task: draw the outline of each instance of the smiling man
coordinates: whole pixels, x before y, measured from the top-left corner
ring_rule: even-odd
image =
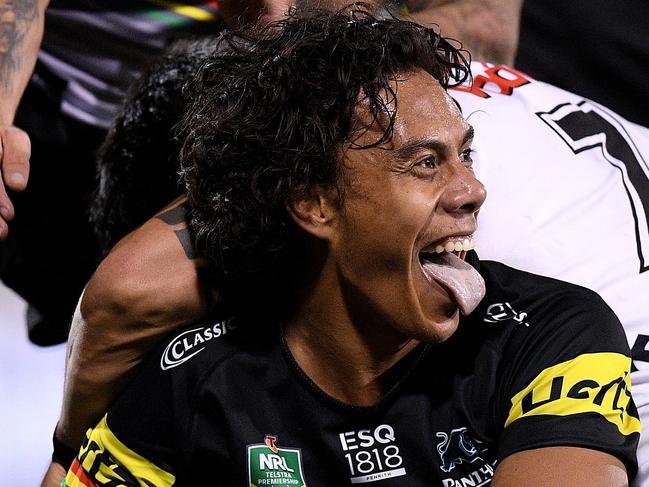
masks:
[[[183,174],[192,208],[189,219],[199,254],[223,271],[223,308],[218,315],[173,334],[145,363],[137,377],[88,437],[66,479],[69,486],[115,482],[121,485],[217,485],[332,486],[369,483],[385,486],[464,485],[624,485],[635,472],[639,423],[629,389],[630,358],[622,328],[612,312],[595,293],[576,286],[518,271],[494,262],[480,262],[472,249],[477,213],[487,194],[471,169],[472,130],[444,89],[463,80],[470,71],[461,54],[431,29],[392,19],[379,19],[359,11],[299,12],[274,27],[244,34],[226,34],[188,89],[192,104],[184,120]]]

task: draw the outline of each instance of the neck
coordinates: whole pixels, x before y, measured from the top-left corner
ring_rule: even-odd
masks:
[[[308,286],[312,290],[302,297],[301,303],[285,323],[285,337],[290,350],[300,367],[324,392],[340,401],[357,406],[370,406],[376,404],[392,384],[387,373],[398,362],[417,346],[418,341],[405,337],[382,325],[351,313],[340,291],[340,287],[331,282],[336,276],[328,276],[323,272],[315,286]]]

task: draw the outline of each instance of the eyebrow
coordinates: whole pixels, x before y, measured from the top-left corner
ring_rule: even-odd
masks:
[[[443,152],[447,149],[447,144],[443,143],[436,139],[432,138],[424,138],[422,139],[416,139],[397,149],[396,154],[398,158],[406,160],[411,158],[422,149],[426,149]],[[462,146],[474,138],[475,130],[470,124],[464,135],[461,145]]]

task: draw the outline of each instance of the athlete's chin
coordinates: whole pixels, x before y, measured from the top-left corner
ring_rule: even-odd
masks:
[[[425,325],[421,327],[422,335],[419,339],[430,343],[440,343],[445,341],[451,337],[458,329],[460,316],[459,309],[456,308],[454,312],[449,315],[436,317],[427,319]]]
[[[433,288],[434,293],[431,293],[431,288],[427,288],[420,295],[419,304],[419,308],[421,315],[419,329],[422,335],[418,337],[419,340],[434,343],[440,343],[445,341],[455,333],[459,325],[460,315],[459,306],[445,290]]]

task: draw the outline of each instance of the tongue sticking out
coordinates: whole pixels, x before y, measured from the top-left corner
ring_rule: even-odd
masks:
[[[485,295],[485,284],[481,275],[470,265],[453,253],[444,253],[442,254],[427,254],[422,262],[422,266],[424,273],[429,280],[434,280],[444,287],[452,296],[457,303],[461,313],[464,315],[468,315],[474,310]]]

